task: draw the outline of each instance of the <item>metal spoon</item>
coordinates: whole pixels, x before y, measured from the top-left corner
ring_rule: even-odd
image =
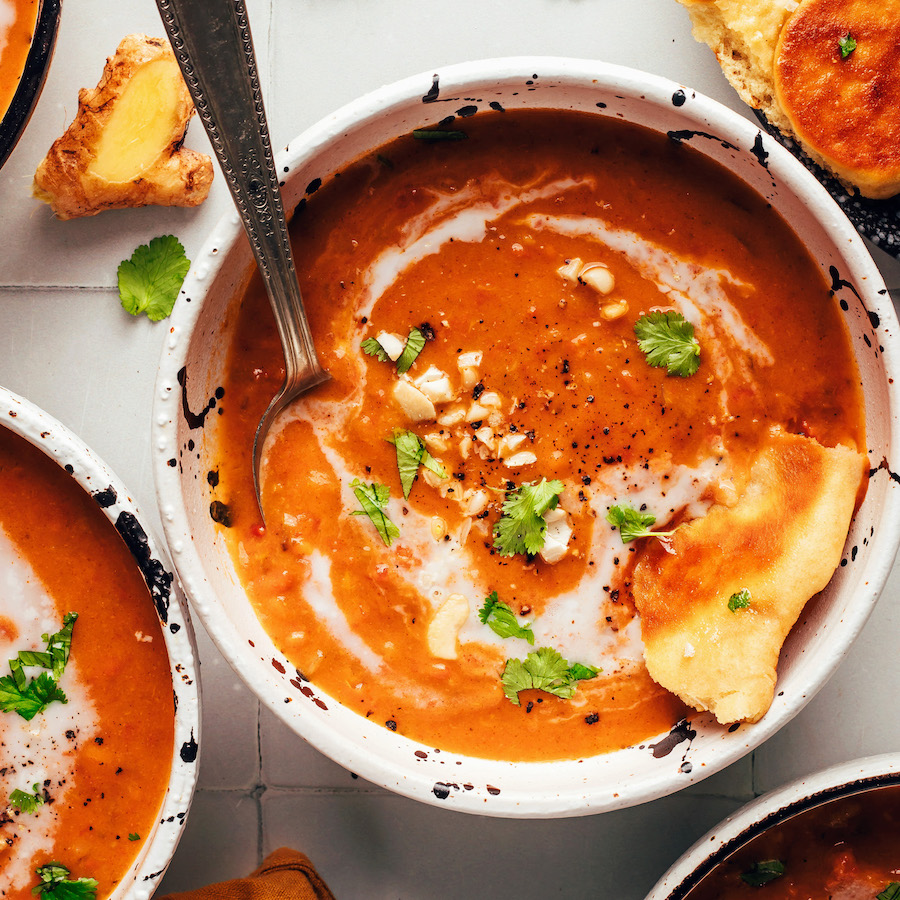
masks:
[[[249,239],[273,310],[285,360],[285,381],[265,411],[256,431],[253,448],[253,476],[257,503],[264,521],[260,488],[260,468],[266,436],[276,417],[294,398],[329,378],[317,359],[295,271],[276,170],[274,164],[251,35],[244,0],[156,0],[159,11],[187,85],[222,168]]]

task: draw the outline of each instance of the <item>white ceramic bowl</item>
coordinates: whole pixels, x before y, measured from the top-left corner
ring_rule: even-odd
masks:
[[[293,210],[314,178],[326,181],[355,159],[399,135],[443,119],[463,106],[576,110],[634,121],[682,140],[731,169],[772,202],[810,248],[842,303],[864,383],[870,455],[874,472],[865,501],[851,528],[845,558],[822,599],[801,617],[783,650],[777,697],[761,723],[726,731],[698,713],[657,739],[615,753],[577,761],[514,764],[445,754],[415,757],[419,745],[362,718],[296,678],[290,665],[262,628],[244,594],[223,541],[210,518],[209,472],[219,416],[200,413],[228,400],[217,395],[234,317],[224,314],[251,267],[251,253],[235,214],[225,216],[195,260],[173,317],[157,383],[154,413],[154,466],[164,526],[183,587],[223,654],[263,701],[295,731],[340,764],[386,788],[452,809],[501,816],[543,817],[577,815],[628,806],[672,792],[723,768],[763,741],[797,713],[830,676],[864,623],[890,570],[898,541],[898,485],[889,472],[900,464],[893,460],[898,411],[897,322],[883,282],[858,235],[824,190],[794,158],[751,123],[692,90],[654,76],[597,62],[546,58],[522,58],[469,63],[419,75],[374,92],[331,115],[298,138],[278,158],[287,208]]]
[[[158,544],[124,485],[77,436],[33,404],[0,387],[0,424],[29,442],[64,469],[95,501],[123,539],[145,580],[156,609],[170,662],[174,700],[175,732],[171,774],[166,794],[153,832],[145,839],[140,853],[111,896],[110,900],[144,900],[152,895],[171,859],[181,836],[197,780],[200,717],[199,694],[194,637],[186,605],[175,587],[171,564],[165,550]]]
[[[768,793],[738,810],[697,841],[670,869],[647,896],[646,900],[682,900],[695,885],[719,863],[767,829],[780,823],[795,815],[830,801],[876,789],[900,784],[900,754],[890,753],[843,763],[798,779],[779,789]]]

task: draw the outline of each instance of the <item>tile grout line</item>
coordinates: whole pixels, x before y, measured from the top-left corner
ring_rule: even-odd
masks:
[[[256,806],[257,820],[257,867],[261,866],[263,861],[264,837],[262,802],[262,796],[266,789],[262,779],[262,769],[263,765],[261,733],[262,721],[262,704],[257,700],[256,704],[257,710],[257,727],[256,731],[257,749],[257,785],[252,794]]]

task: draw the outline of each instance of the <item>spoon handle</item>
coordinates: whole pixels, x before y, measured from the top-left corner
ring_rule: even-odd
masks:
[[[247,233],[272,306],[285,355],[286,384],[292,384],[302,373],[310,385],[326,378],[316,356],[296,276],[267,124],[250,29],[244,0],[156,0],[159,11],[188,88],[223,171]]]

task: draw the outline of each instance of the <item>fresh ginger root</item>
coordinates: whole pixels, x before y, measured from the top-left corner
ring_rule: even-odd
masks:
[[[58,219],[66,219],[97,214],[103,210],[151,205],[192,207],[201,204],[207,195],[214,175],[210,157],[181,146],[194,106],[171,48],[167,40],[131,34],[121,42],[114,56],[108,59],[100,82],[94,90],[82,89],[79,93],[79,109],[73,122],[64,135],[56,140],[34,175],[33,196],[50,204]]]

